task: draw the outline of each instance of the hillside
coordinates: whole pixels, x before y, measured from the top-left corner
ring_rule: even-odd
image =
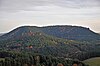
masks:
[[[83,40],[81,41],[87,40],[85,41],[92,40],[100,40],[100,35],[92,31],[88,28],[79,26],[68,26],[64,25],[66,26],[49,26],[45,27],[42,29],[44,33],[45,32],[47,34],[51,35],[62,38],[66,39],[75,40]]]
[[[59,56],[68,56],[65,54],[69,53],[68,54],[76,53],[74,52],[79,52],[80,51],[76,46],[75,48],[73,44],[80,44],[80,43],[75,41],[62,39],[60,38],[58,38],[51,36],[38,32],[37,32],[35,33],[33,34],[35,35],[29,35],[22,37],[21,37],[14,39],[9,39],[5,41],[6,40],[1,41],[0,44],[1,48],[4,47],[4,49],[11,50],[16,50],[14,49],[21,51],[21,50],[24,51],[31,51],[36,53],[37,52],[41,54],[47,55],[50,54],[48,55]]]
[[[6,39],[12,39],[10,38],[14,39],[12,38],[17,38],[26,36],[30,34],[31,36],[31,33],[34,34],[34,32],[38,32],[38,31],[37,27],[31,27],[31,28],[30,30],[29,26],[21,26],[23,27],[19,27],[15,29],[8,33],[7,33],[0,37],[0,38],[5,40]],[[33,31],[33,32],[32,33],[32,31]]]
[[[97,58],[91,58],[84,61],[82,61],[90,66],[100,66],[100,57],[95,57]]]
[[[82,60],[88,59],[88,58],[100,56],[100,35],[92,31],[88,28],[76,26],[48,26],[44,27],[28,26],[21,26],[23,27],[19,27],[8,33],[3,35],[3,36],[0,37],[0,49],[3,50],[11,51],[24,52],[22,51],[28,52],[37,53],[45,55],[50,55],[58,57],[65,57]]]
[[[85,41],[83,40],[87,41],[96,40],[100,40],[100,35],[92,31],[88,28],[77,26],[69,26],[65,25],[67,26],[49,26],[43,27],[29,26],[23,26],[16,29],[2,36],[4,40],[6,38],[7,39],[15,37],[16,38],[24,35],[24,36],[28,34],[32,34],[33,33],[34,35],[34,32],[40,32],[44,33],[48,35],[51,35],[56,37],[61,38],[72,40],[78,40]]]

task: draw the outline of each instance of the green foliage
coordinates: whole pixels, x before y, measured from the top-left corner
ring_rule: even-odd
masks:
[[[40,65],[45,66],[53,66],[51,65],[55,66],[59,66],[57,65],[61,64],[59,65],[63,64],[63,66],[73,65],[73,64],[77,62],[78,65],[79,63],[84,64],[82,62],[71,60],[66,59],[58,57],[48,56],[36,54],[30,53],[21,53],[23,52],[19,53],[13,52],[2,51],[1,53],[0,51],[0,54],[4,54],[3,58],[6,59],[2,61],[1,59],[0,62],[0,66],[9,66],[7,65],[12,66],[33,66],[31,65],[36,66],[42,66]]]

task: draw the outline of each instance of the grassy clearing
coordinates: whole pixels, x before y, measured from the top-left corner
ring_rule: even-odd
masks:
[[[100,57],[95,57],[97,58],[86,59],[88,60],[83,61],[84,63],[89,65],[90,66],[100,66]]]

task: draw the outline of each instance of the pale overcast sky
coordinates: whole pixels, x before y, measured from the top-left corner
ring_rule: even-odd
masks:
[[[0,32],[7,32],[21,25],[35,25],[39,26],[54,25],[76,25],[88,27],[92,29],[92,30],[96,32],[100,32],[100,0],[0,0]]]

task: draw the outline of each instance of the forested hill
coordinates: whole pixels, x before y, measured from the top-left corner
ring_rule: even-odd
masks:
[[[77,26],[48,26],[44,27],[28,26],[21,26],[23,27],[19,27],[8,33],[3,35],[4,36],[0,36],[0,50],[12,51],[23,52],[40,53],[38,54],[49,55],[59,57],[64,57],[73,58],[81,60],[85,60],[85,59],[93,57],[100,56],[100,35],[92,31],[88,28]]]
[[[16,29],[2,36],[2,39],[6,39],[5,38],[7,39],[15,37],[15,38],[23,36],[26,36],[30,34],[31,35],[35,33],[35,32],[39,32],[44,33],[48,35],[51,35],[56,37],[61,38],[72,40],[87,40],[85,41],[92,40],[100,40],[100,35],[92,31],[88,28],[83,27],[79,26],[70,26],[64,25],[66,26],[57,25],[59,26],[49,26],[43,27],[29,26],[23,26]]]
[[[100,35],[92,31],[88,28],[79,26],[50,26],[48,27],[44,27],[43,30],[44,33],[58,37],[72,40],[100,40]]]

